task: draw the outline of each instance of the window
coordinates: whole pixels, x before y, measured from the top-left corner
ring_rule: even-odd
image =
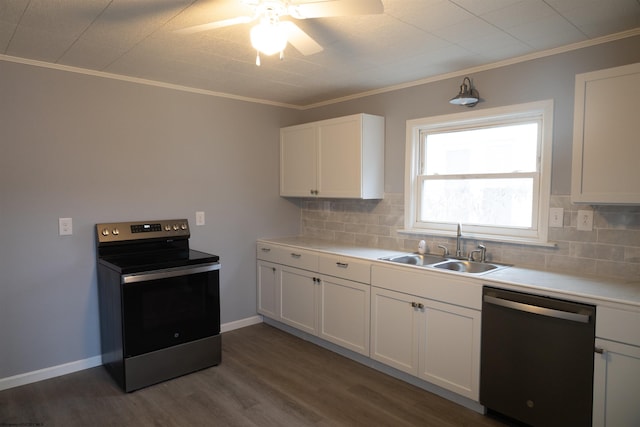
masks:
[[[407,232],[428,234],[451,234],[461,222],[466,236],[481,239],[538,244],[546,244],[548,203],[550,190],[551,144],[553,108],[552,100],[407,121],[407,149],[405,209]]]

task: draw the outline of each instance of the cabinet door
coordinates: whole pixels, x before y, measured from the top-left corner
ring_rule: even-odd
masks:
[[[278,280],[279,272],[276,264],[258,260],[257,265],[257,279],[258,303],[257,312],[273,319],[278,319]]]
[[[418,347],[416,342],[417,334],[417,322],[414,318],[418,308],[412,307],[417,300],[413,296],[379,288],[372,287],[371,316],[371,358],[413,375],[418,375]]]
[[[350,116],[346,118],[332,120],[324,122],[319,126],[318,143],[318,183],[319,197],[350,197],[357,198],[361,196],[362,184],[362,133],[361,116]]]
[[[419,377],[427,381],[466,397],[478,402],[479,396],[480,327],[481,321],[481,312],[456,306],[427,300],[421,301],[425,306],[421,317]]]
[[[281,129],[280,150],[280,196],[306,197],[313,196],[318,189],[317,184],[317,155],[316,151],[317,135],[316,127],[312,125],[302,125]]]
[[[317,306],[316,289],[319,285],[319,280],[315,274],[309,271],[283,266],[280,271],[280,310],[279,317],[282,322],[301,330],[315,335],[317,330]]]
[[[575,87],[574,136],[572,171],[572,201],[582,203],[640,204],[640,168],[637,167],[640,154],[637,131],[638,112],[637,101],[640,96],[640,63],[577,75]]]
[[[603,354],[595,353],[594,366],[594,380],[593,427],[640,426],[640,409],[638,405],[638,396],[640,396],[640,347],[633,346],[611,341],[596,339],[596,347],[603,349]]]
[[[320,317],[319,322],[319,337],[353,351],[369,356],[370,316],[370,286],[355,282],[329,276],[321,276],[319,303]]]

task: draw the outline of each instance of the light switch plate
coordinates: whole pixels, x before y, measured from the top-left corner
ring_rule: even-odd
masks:
[[[563,208],[550,208],[549,213],[549,227],[562,228],[563,226],[563,218],[564,212]]]
[[[68,235],[73,235],[72,218],[59,218],[59,235],[61,236]]]
[[[205,225],[205,212],[203,211],[197,211],[196,214],[196,225],[199,226]]]
[[[577,230],[582,231],[593,231],[593,211],[587,210],[579,210],[577,220]]]

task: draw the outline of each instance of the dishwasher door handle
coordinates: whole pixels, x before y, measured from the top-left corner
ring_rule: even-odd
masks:
[[[484,295],[484,302],[491,304],[500,306],[511,309],[560,319],[569,320],[584,323],[589,323],[590,315],[564,311],[522,303],[516,301],[499,298],[488,295]]]

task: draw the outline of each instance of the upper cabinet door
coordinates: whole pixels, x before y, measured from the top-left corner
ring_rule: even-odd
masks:
[[[577,203],[606,204],[622,204],[633,205],[640,204],[640,135],[638,131],[640,88],[640,63],[576,75],[572,175],[572,202]]]
[[[317,189],[317,163],[316,159],[317,155],[316,151],[317,147],[317,130],[315,126],[311,125],[300,125],[281,129],[280,154],[280,193],[282,196],[305,197],[315,196],[315,192]]]
[[[350,117],[339,120],[334,120],[322,123],[318,128],[319,134],[318,157],[318,195],[322,197],[334,197],[357,198],[361,197],[362,179],[361,166],[362,158],[362,139],[361,116]]]

